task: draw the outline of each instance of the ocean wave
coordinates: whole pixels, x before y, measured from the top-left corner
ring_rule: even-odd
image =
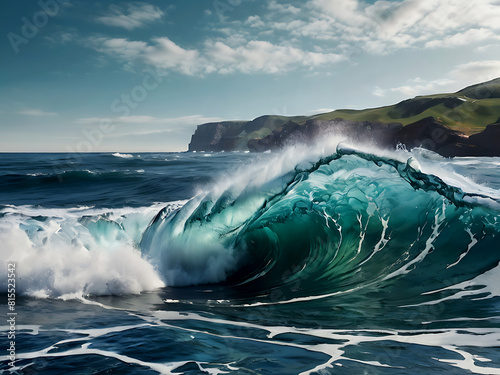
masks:
[[[296,147],[276,156],[266,164],[248,167],[229,179],[217,182],[210,190],[201,193],[182,207],[166,206],[154,219],[141,240],[141,248],[159,271],[167,285],[179,286],[223,282],[269,300],[274,293],[281,295],[279,303],[302,301],[329,297],[345,293],[371,293],[381,290],[397,292],[401,288],[408,288],[407,301],[422,295],[424,300],[434,298],[424,293],[439,289],[451,279],[459,284],[471,280],[496,267],[500,258],[492,249],[500,248],[500,207],[498,190],[480,185],[441,162],[417,153],[383,151],[375,149],[362,149],[330,142],[312,148]]]
[[[423,152],[385,151],[366,147],[358,148],[326,139],[313,147],[297,146],[243,166],[226,177],[217,180],[190,200],[146,207],[113,209],[85,207],[51,209],[31,206],[0,205],[0,235],[2,259],[19,263],[22,280],[18,289],[22,294],[50,297],[79,294],[132,294],[166,285],[179,286],[220,283],[245,290],[243,294],[262,296],[269,303],[284,303],[319,299],[355,291],[394,290],[411,285],[412,292],[403,304],[424,303],[451,293],[445,280],[453,280],[461,291],[465,283],[495,268],[500,258],[492,249],[500,247],[500,191],[494,187],[478,183],[458,170],[463,164]],[[270,297],[280,294],[279,301]],[[88,175],[90,171],[77,171]]]
[[[0,207],[0,226],[1,258],[6,262],[17,263],[17,277],[16,290],[19,294],[43,298],[60,298],[91,295],[110,295],[135,294],[148,290],[153,290],[164,285],[154,268],[142,257],[138,246],[144,229],[163,204],[157,204],[149,207],[135,208],[107,209],[88,207],[78,207],[66,209],[7,205]],[[6,266],[1,271],[0,289],[3,293],[7,290],[5,270]]]

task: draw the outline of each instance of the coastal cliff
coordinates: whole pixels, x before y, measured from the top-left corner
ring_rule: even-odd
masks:
[[[340,110],[308,117],[304,116],[291,117],[281,116],[262,116],[250,121],[233,121],[203,124],[198,126],[189,145],[189,151],[219,152],[224,151],[240,151],[263,152],[269,150],[280,150],[288,144],[310,142],[320,135],[331,134],[342,136],[356,142],[370,143],[381,147],[392,148],[402,145],[409,149],[421,147],[431,150],[448,157],[459,156],[500,156],[500,78],[487,82],[471,86],[452,94],[441,94],[417,97],[403,101],[392,106],[362,110]]]

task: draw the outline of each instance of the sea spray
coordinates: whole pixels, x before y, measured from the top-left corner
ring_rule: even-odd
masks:
[[[259,293],[271,294],[272,290],[301,280],[301,289],[288,294],[290,298],[314,297],[348,291],[354,288],[397,287],[412,282],[422,285],[421,293],[436,288],[441,280],[458,277],[462,280],[494,267],[499,257],[486,249],[498,246],[498,200],[495,195],[489,197],[487,188],[477,188],[478,193],[465,192],[458,186],[451,186],[436,175],[424,173],[418,160],[423,157],[402,151],[394,152],[354,147],[329,140],[312,149],[297,146],[278,155],[263,165],[252,166],[202,192],[182,208],[171,209],[156,217],[146,231],[141,243],[144,254],[150,257],[168,285],[192,285],[227,281],[232,285],[242,285]],[[420,267],[435,271],[434,282],[419,280]],[[465,251],[464,260],[449,268]],[[401,284],[393,282],[391,278],[402,278]],[[473,183],[469,181],[465,188],[469,190]],[[429,170],[429,163],[427,159],[423,164]],[[442,249],[434,255],[436,247]]]
[[[159,206],[140,209],[123,209],[111,210],[86,208],[64,209],[44,209],[33,207],[19,207],[11,206],[3,209],[0,221],[0,238],[2,259],[18,263],[17,291],[21,294],[44,298],[51,297],[98,295],[136,294],[146,290],[153,290],[164,285],[153,268],[141,255],[137,245],[147,224]],[[0,287],[2,291],[6,290],[6,276],[0,279]]]

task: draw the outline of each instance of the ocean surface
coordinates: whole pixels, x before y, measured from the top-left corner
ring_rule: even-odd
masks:
[[[0,154],[0,284],[1,300],[0,371],[9,374],[461,374],[500,374],[500,158],[443,158],[426,150],[384,152],[365,146],[353,147],[330,139],[311,147],[297,146],[278,154],[204,153]],[[15,305],[8,311],[9,264],[15,267]],[[14,344],[15,362],[9,357],[11,340]],[[15,328],[7,321],[15,310]]]

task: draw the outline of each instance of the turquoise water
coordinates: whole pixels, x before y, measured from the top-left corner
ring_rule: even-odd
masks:
[[[1,369],[12,373],[77,374],[224,374],[412,374],[500,374],[500,189],[499,158],[468,158],[446,159],[422,150],[389,152],[325,142],[312,149],[296,147],[281,154],[91,154],[74,156],[58,154],[1,154],[0,249],[5,266],[0,272],[2,292],[7,291],[7,263],[16,263],[16,360],[13,368],[7,355],[0,355]],[[3,344],[7,350],[9,326],[3,325]],[[7,318],[7,294],[2,295],[2,310]]]

